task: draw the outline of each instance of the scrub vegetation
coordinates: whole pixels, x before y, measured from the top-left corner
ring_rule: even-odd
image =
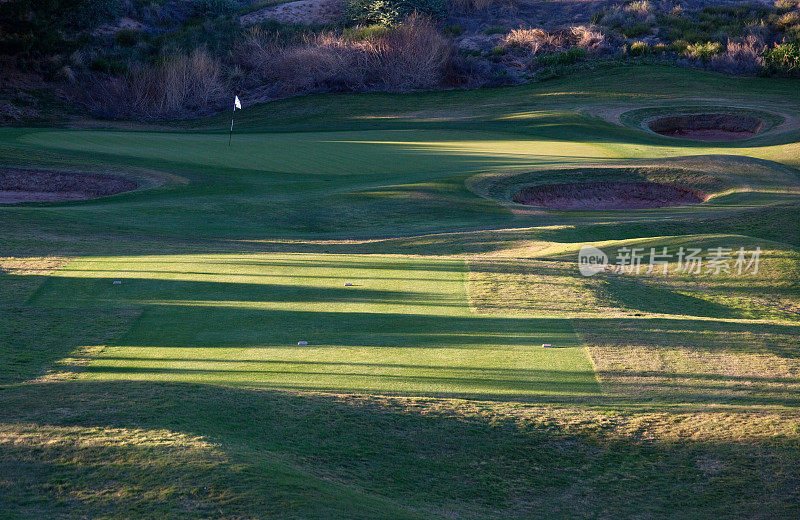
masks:
[[[249,104],[309,93],[349,91],[407,91],[498,86],[547,80],[567,73],[632,63],[663,63],[743,75],[797,76],[800,69],[800,8],[795,0],[778,0],[773,6],[762,2],[719,5],[714,0],[598,2],[591,5],[523,0],[465,2],[453,0],[302,0],[298,2],[231,0],[53,0],[46,2],[10,0],[0,3],[0,62],[5,72],[0,92],[0,121],[16,124],[93,117],[111,119],[160,120],[211,114],[228,109],[234,91]]]

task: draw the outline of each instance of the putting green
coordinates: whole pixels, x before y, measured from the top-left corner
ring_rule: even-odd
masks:
[[[568,319],[482,315],[471,312],[465,295],[464,260],[370,256],[276,254],[268,255],[215,255],[94,258],[75,260],[55,273],[41,288],[30,303],[46,307],[141,307],[142,315],[116,344],[92,352],[79,371],[82,378],[196,382],[266,388],[462,396],[514,399],[538,395],[591,395],[600,392],[590,363]],[[541,348],[544,343],[553,344],[555,348]]]
[[[608,153],[591,144],[561,140],[524,138],[508,139],[507,135],[497,132],[442,130],[381,130],[348,132],[254,133],[236,135],[232,146],[228,147],[227,136],[223,134],[86,131],[52,131],[31,133],[20,138],[23,142],[47,148],[104,154],[123,159],[144,159],[200,166],[207,169],[212,167],[311,175],[361,176],[384,176],[423,170],[428,173],[448,173],[583,162],[606,158]]]

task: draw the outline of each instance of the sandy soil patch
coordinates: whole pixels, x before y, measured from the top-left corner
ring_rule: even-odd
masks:
[[[692,190],[678,186],[649,182],[591,182],[589,183],[566,183],[530,186],[523,188],[516,193],[512,200],[517,203],[560,210],[598,210],[654,208],[702,203],[706,196]]]
[[[24,202],[38,202],[61,201],[89,199],[111,195],[136,189],[139,185],[131,180],[117,176],[82,173],[69,173],[40,170],[32,170],[8,168],[0,168],[0,204],[10,204]]]
[[[282,23],[319,24],[336,23],[342,16],[342,5],[341,0],[301,0],[267,7],[241,17],[239,22],[243,25],[253,25],[268,19],[275,20]]]
[[[739,115],[712,113],[660,117],[649,122],[648,126],[652,131],[666,136],[707,141],[728,141],[748,138],[754,136],[763,129],[764,123],[756,118]]]

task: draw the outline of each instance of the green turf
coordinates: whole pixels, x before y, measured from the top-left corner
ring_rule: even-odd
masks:
[[[520,399],[533,395],[591,395],[600,392],[591,367],[569,321],[476,315],[470,311],[466,297],[463,261],[369,256],[286,254],[282,255],[244,255],[92,258],[72,261],[43,284],[30,303],[36,307],[63,307],[65,294],[73,295],[65,304],[79,308],[143,308],[140,319],[117,343],[93,354],[87,365],[81,367],[83,378],[94,380],[118,379],[198,382],[268,388],[395,393]],[[546,342],[556,348],[541,348]]]

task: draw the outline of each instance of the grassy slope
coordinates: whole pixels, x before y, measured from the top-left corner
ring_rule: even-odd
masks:
[[[643,68],[612,70],[520,88],[468,92],[308,97],[243,110],[233,148],[226,149],[223,117],[188,123],[179,132],[28,129],[0,129],[3,163],[121,172],[166,183],[166,187],[96,201],[0,208],[0,231],[8,259],[0,261],[0,357],[0,501],[6,516],[345,518],[761,517],[790,518],[798,516],[798,327],[796,171],[772,164],[702,157],[699,164],[750,190],[692,210],[542,214],[514,211],[467,190],[464,180],[478,173],[502,179],[536,168],[625,159],[718,154],[752,156],[798,166],[798,132],[723,145],[684,143],[617,126],[575,111],[629,105],[632,109],[684,97],[725,98],[787,112],[799,96],[795,81],[730,78],[684,70]],[[759,277],[577,276],[571,260],[583,240],[606,247],[732,244],[765,248],[765,266]],[[604,392],[599,391],[580,342],[586,344]],[[541,350],[544,340],[567,348]],[[55,253],[74,260],[39,259]]]

